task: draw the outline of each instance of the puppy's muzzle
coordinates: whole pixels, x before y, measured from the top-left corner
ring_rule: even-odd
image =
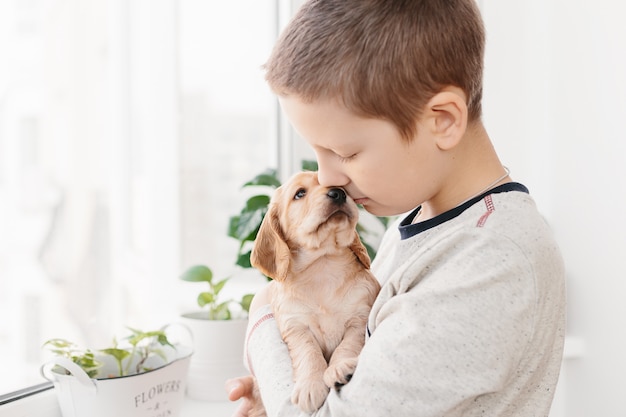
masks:
[[[345,203],[347,198],[346,194],[344,190],[340,188],[331,188],[327,193],[327,197],[331,199],[332,203],[337,205],[341,205]]]

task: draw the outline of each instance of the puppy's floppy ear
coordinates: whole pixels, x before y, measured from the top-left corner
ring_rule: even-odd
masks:
[[[361,240],[357,232],[355,230],[353,240],[350,246],[351,251],[352,251],[358,260],[366,269],[370,268],[371,261],[366,249]]]
[[[285,281],[289,268],[290,256],[290,251],[285,240],[284,234],[280,225],[278,205],[274,202],[270,206],[263,220],[256,238],[251,254],[251,264],[265,275],[272,278],[277,281]]]

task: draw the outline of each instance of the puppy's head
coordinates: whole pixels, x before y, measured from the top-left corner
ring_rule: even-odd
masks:
[[[356,205],[343,189],[336,187],[324,187],[319,184],[316,172],[302,172],[295,175],[276,190],[257,236],[251,256],[252,265],[268,276],[280,281],[285,279],[294,253],[310,251],[325,251],[332,254],[342,248],[350,248],[360,263],[369,269],[370,259],[356,231],[356,225],[358,221],[358,210]]]

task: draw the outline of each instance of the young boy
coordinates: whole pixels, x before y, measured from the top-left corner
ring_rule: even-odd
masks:
[[[385,216],[411,212],[386,233],[372,268],[383,287],[370,313],[366,343],[351,381],[340,389],[331,389],[327,400],[314,416],[547,416],[558,379],[564,339],[564,274],[561,256],[549,230],[524,186],[512,181],[502,165],[481,122],[482,69],[485,31],[474,0],[313,0],[306,3],[285,30],[266,66],[266,77],[294,128],[314,149],[319,165],[320,184],[343,187],[349,195],[373,214]],[[301,414],[290,402],[292,385],[290,359],[271,316],[265,289],[254,297],[246,355],[257,379],[268,416]],[[236,415],[246,415],[251,383],[249,376],[227,382],[231,400],[245,398]]]

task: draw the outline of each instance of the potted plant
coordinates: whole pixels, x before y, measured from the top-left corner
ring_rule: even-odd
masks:
[[[197,303],[201,310],[182,314],[181,322],[189,328],[193,336],[194,354],[191,361],[188,373],[187,395],[193,399],[205,401],[227,401],[224,384],[226,379],[245,374],[246,370],[243,365],[243,351],[244,341],[247,324],[247,314],[253,294],[246,294],[240,300],[226,299],[221,299],[221,292],[230,278],[216,280],[211,269],[204,265],[197,265],[189,268],[182,274],[181,279],[190,282],[207,283],[206,288],[198,294]]]
[[[209,286],[206,290],[199,293],[197,299],[197,305],[205,310],[189,314],[198,318],[213,320],[230,320],[243,313],[247,314],[253,294],[246,294],[238,301],[232,299],[222,300],[219,295],[230,278],[230,276],[215,282],[212,270],[208,266],[202,265],[195,265],[186,270],[181,277],[182,280],[190,282],[205,282]],[[236,306],[234,312],[232,306]]]
[[[131,334],[120,343],[115,339],[110,347],[99,349],[84,348],[64,339],[50,339],[43,346],[54,354],[53,359],[41,366],[41,373],[47,379],[53,382],[63,417],[74,417],[86,415],[93,417],[114,416],[118,417],[166,415],[177,416],[181,409],[185,390],[187,371],[192,351],[190,347],[169,342],[166,332],[166,328],[152,331],[143,331],[129,328]]]

